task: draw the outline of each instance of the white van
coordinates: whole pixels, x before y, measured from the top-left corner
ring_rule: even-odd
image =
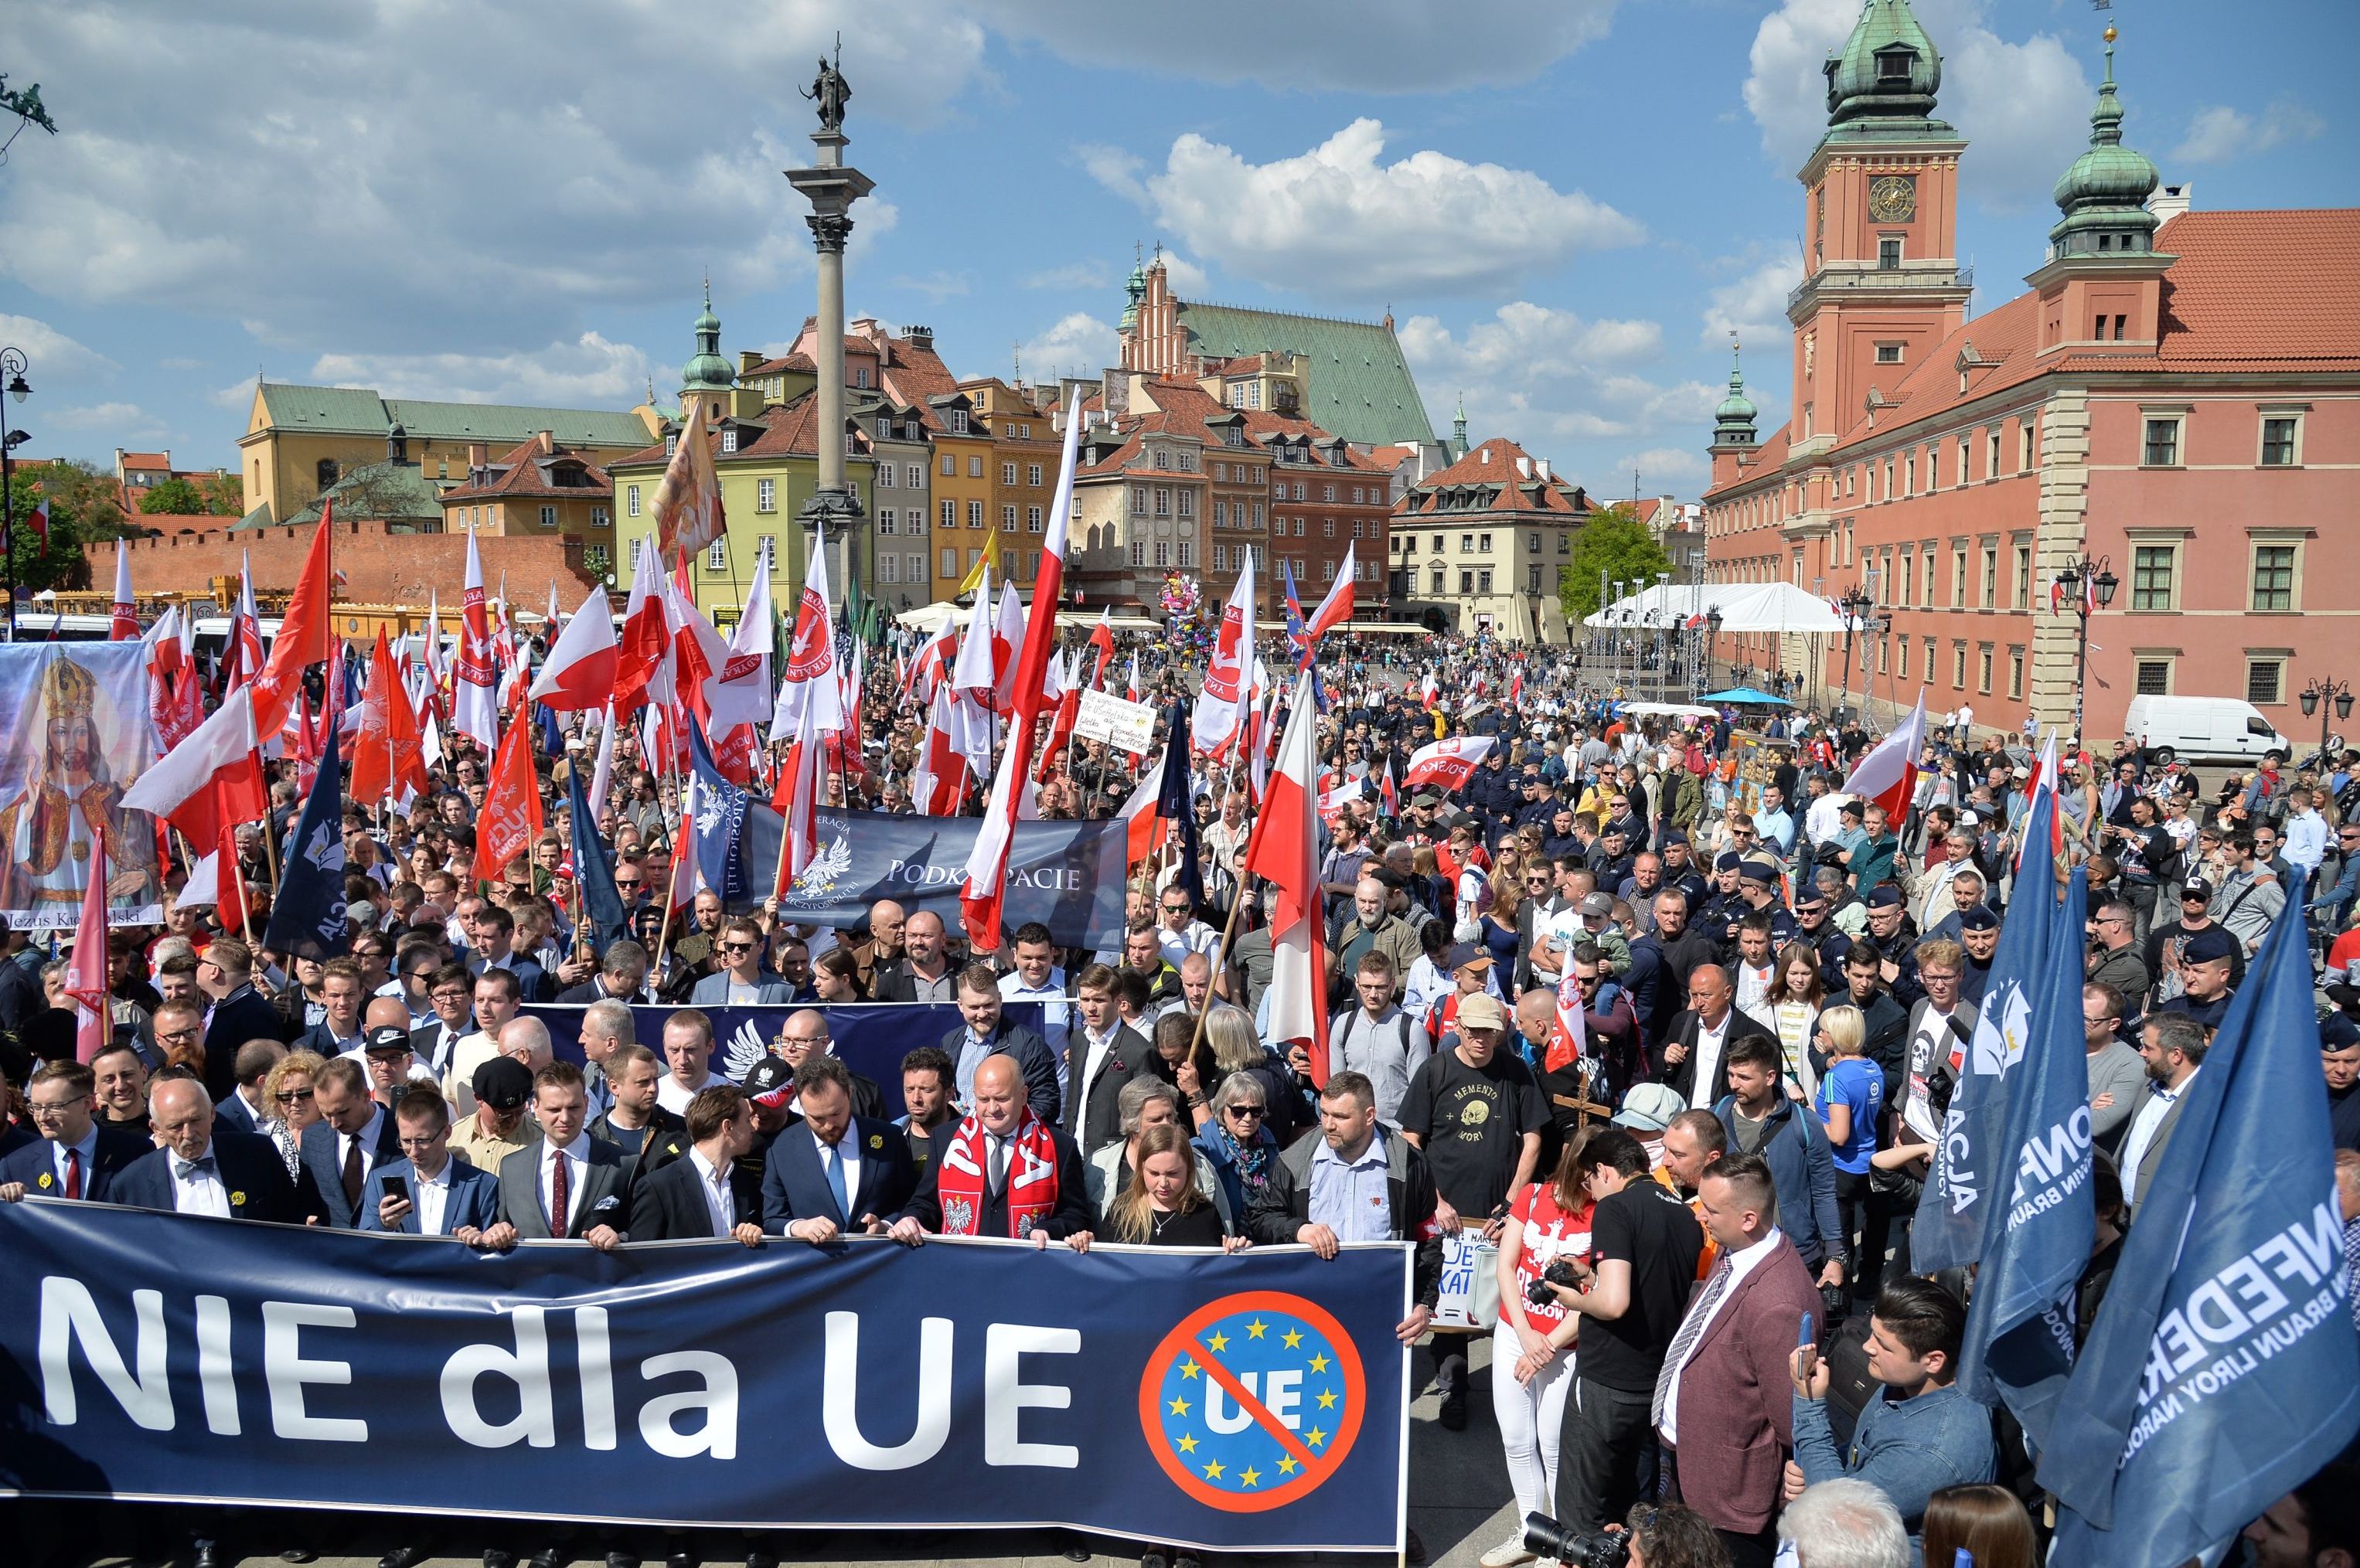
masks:
[[[2152,759],[2168,764],[2176,757],[2194,761],[2258,764],[2267,753],[2276,751],[2291,761],[2296,748],[2255,705],[2241,699],[2180,695],[2136,695],[2129,702],[2125,729],[2125,739],[2147,749]]]

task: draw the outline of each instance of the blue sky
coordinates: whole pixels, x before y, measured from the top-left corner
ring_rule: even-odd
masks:
[[[234,463],[253,377],[373,386],[388,394],[620,408],[675,389],[705,270],[730,353],[785,342],[812,307],[808,231],[781,169],[809,161],[809,107],[795,97],[824,42],[843,30],[854,159],[879,185],[857,213],[847,302],[898,326],[924,321],[959,374],[1093,370],[1109,360],[1134,244],[1165,245],[1182,296],[1370,319],[1392,309],[1438,434],[1463,391],[1474,437],[1508,434],[1601,494],[1696,494],[1732,326],[1744,333],[1766,425],[1784,416],[1782,299],[1797,275],[1798,166],[1824,120],[1818,61],[1848,30],[1859,0],[1306,0],[1157,6],[1056,0],[927,6],[585,0],[485,6],[460,0],[356,0],[328,6],[246,1],[18,0],[0,48],[12,86],[38,81],[64,135],[24,134],[0,166],[0,338],[32,355],[29,453],[93,457],[168,444],[181,466]],[[2360,6],[2336,0],[2234,8],[2212,0],[2118,0],[2125,136],[2206,208],[2355,204],[2349,65],[2360,42]],[[2040,261],[2053,180],[2085,144],[2105,16],[2082,0],[1918,0],[1946,67],[1941,112],[1970,137],[1961,248],[1994,306]]]

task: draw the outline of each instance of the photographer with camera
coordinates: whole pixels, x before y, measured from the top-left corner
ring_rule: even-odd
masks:
[[[1526,1518],[1524,1543],[1534,1553],[1544,1554],[1563,1568],[1731,1568],[1731,1558],[1712,1526],[1699,1512],[1677,1503],[1655,1504],[1633,1504],[1622,1523],[1588,1535],[1571,1531],[1537,1514]]]

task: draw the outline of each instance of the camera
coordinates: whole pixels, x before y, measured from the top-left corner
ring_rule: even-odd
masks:
[[[1540,1279],[1531,1282],[1525,1287],[1528,1302],[1536,1306],[1549,1306],[1557,1302],[1550,1286],[1561,1286],[1570,1289],[1577,1288],[1578,1282],[1569,1263],[1557,1259],[1546,1267]]]
[[[1524,1550],[1546,1559],[1554,1559],[1565,1568],[1622,1568],[1629,1562],[1630,1538],[1626,1533],[1607,1531],[1579,1533],[1535,1511],[1525,1516],[1523,1543]]]

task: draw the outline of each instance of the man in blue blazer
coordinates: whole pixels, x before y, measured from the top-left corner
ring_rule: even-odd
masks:
[[[150,1100],[151,1127],[163,1143],[125,1168],[113,1182],[112,1202],[167,1213],[193,1214],[253,1221],[301,1224],[319,1203],[307,1171],[300,1185],[290,1178],[275,1145],[267,1137],[214,1131],[213,1104],[202,1084],[192,1078],[172,1078],[158,1083]]]
[[[978,1068],[990,1055],[1006,1055],[1016,1061],[1026,1086],[1027,1099],[1032,1112],[1045,1123],[1059,1125],[1062,1100],[1055,1057],[1041,1034],[1005,1019],[998,977],[987,964],[973,963],[960,972],[955,991],[965,1023],[944,1037],[942,1047],[954,1061],[957,1101],[963,1109],[972,1109],[974,1076]]]
[[[853,1115],[853,1074],[839,1058],[817,1053],[807,1055],[796,1072],[795,1091],[801,1119],[783,1129],[770,1146],[762,1179],[762,1225],[769,1233],[825,1245],[847,1233],[880,1235],[886,1227],[882,1217],[893,1214],[908,1203],[918,1182],[904,1133],[890,1122]]]
[[[322,1119],[305,1128],[300,1142],[300,1161],[324,1202],[327,1222],[336,1228],[355,1229],[365,1203],[368,1176],[376,1168],[401,1157],[394,1118],[370,1096],[365,1068],[350,1058],[338,1057],[326,1062],[313,1077],[314,1104]]]
[[[115,1181],[122,1171],[154,1149],[151,1141],[97,1123],[93,1115],[94,1076],[86,1063],[50,1061],[34,1072],[27,1093],[31,1119],[42,1136],[0,1158],[0,1201],[16,1202],[27,1194],[113,1202]]]
[[[399,1129],[399,1146],[403,1155],[377,1167],[369,1175],[357,1228],[366,1232],[450,1236],[470,1241],[499,1221],[497,1178],[453,1156],[449,1147],[450,1119],[448,1105],[432,1085],[410,1089],[396,1105],[392,1118]]]
[[[759,927],[750,920],[734,919],[725,922],[715,942],[715,957],[720,967],[696,983],[691,994],[691,1006],[715,1007],[736,1005],[781,1004],[794,1002],[793,987],[779,975],[761,967],[763,937]]]

